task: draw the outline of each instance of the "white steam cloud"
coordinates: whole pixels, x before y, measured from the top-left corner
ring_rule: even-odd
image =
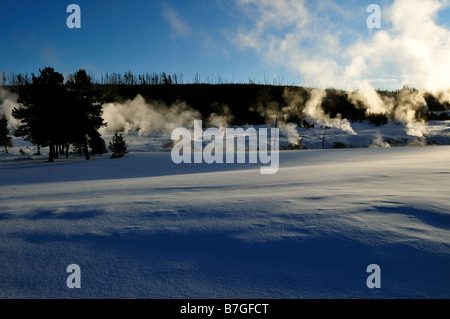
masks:
[[[349,93],[349,101],[355,105],[361,103],[366,109],[367,114],[388,114],[392,112],[394,108],[394,100],[388,97],[379,95],[373,87],[365,80],[361,85],[360,89]]]
[[[15,127],[19,124],[19,121],[15,119],[12,115],[12,110],[20,105],[17,102],[17,94],[8,91],[0,87],[0,118],[6,117],[5,118],[7,119],[8,123],[8,130],[13,131]]]
[[[314,89],[311,93],[311,98],[307,102],[305,106],[304,112],[307,117],[321,125],[329,127],[338,128],[349,133],[349,134],[356,135],[356,132],[352,128],[348,120],[339,118],[341,117],[332,118],[324,112],[323,108],[321,107],[323,99],[326,97],[326,93],[324,90]]]
[[[386,141],[385,141],[383,137],[380,133],[381,132],[377,132],[377,133],[372,143],[372,146],[370,147],[385,147],[383,148],[391,147],[391,145]]]
[[[280,126],[280,131],[285,137],[286,135],[289,144],[295,146],[299,146],[302,139],[300,135],[299,135],[295,124],[291,123],[282,123]]]
[[[404,89],[397,95],[398,102],[397,100],[398,105],[395,111],[395,118],[400,121],[404,123],[407,129],[407,134],[413,136],[420,137],[424,137],[428,131],[427,125],[423,121],[416,119],[416,113],[417,111],[426,107],[426,102],[424,98],[423,91],[411,91]]]
[[[238,46],[252,49],[261,54],[268,63],[281,65],[296,72],[302,77],[303,85],[321,88],[335,88],[353,91],[349,95],[350,102],[361,104],[366,108],[368,114],[393,114],[393,118],[404,123],[408,134],[414,136],[423,137],[427,130],[425,124],[416,119],[416,112],[425,106],[423,98],[426,89],[436,95],[441,103],[450,101],[450,30],[438,22],[439,13],[449,7],[450,1],[444,0],[394,0],[391,5],[383,5],[382,18],[382,28],[375,31],[366,29],[367,5],[361,4],[360,8],[352,1],[344,3],[331,0],[315,4],[305,0],[237,0],[238,6],[251,17],[253,24],[250,28],[241,26],[236,34],[235,42]],[[353,131],[346,121],[330,121],[322,110],[319,102],[323,95],[320,91],[314,91],[305,111],[310,118]],[[375,84],[389,90],[401,88],[406,85],[418,88],[420,92],[404,90],[396,100],[379,95],[373,86]],[[359,30],[367,30],[364,35],[354,27],[359,26]]]
[[[107,126],[103,128],[101,132],[124,131],[125,135],[130,131],[138,131],[139,135],[145,135],[151,132],[156,131],[170,132],[174,129],[180,127],[192,127],[194,120],[200,119],[201,115],[198,111],[194,110],[184,102],[179,102],[175,103],[169,107],[163,103],[154,101],[148,102],[139,94],[134,99],[126,101],[122,103],[117,102],[111,103],[107,103],[103,105],[103,120],[107,122]]]
[[[214,113],[214,112],[210,114],[207,120],[207,125],[211,127],[215,127],[219,128],[222,132],[225,132],[225,130],[229,125],[234,118],[234,117],[228,105],[223,105],[219,106],[217,105],[213,105],[213,108],[218,109],[220,109],[220,114]]]
[[[285,66],[291,70],[296,70],[302,77],[305,85],[324,88],[329,87],[351,90],[358,89],[364,81],[372,81],[379,84],[384,81],[393,88],[392,83],[401,88],[404,84],[423,89],[450,88],[450,31],[437,22],[439,12],[449,7],[449,1],[431,0],[394,0],[391,6],[384,5],[382,15],[383,27],[371,36],[365,36],[354,27],[363,27],[362,30],[369,30],[365,24],[367,16],[366,8],[367,4],[361,3],[360,7],[353,1],[345,3],[330,0],[314,6],[307,0],[237,0],[240,7],[251,12],[254,24],[250,29],[241,27],[238,32],[235,41],[240,46],[254,49],[263,55],[268,62]]]

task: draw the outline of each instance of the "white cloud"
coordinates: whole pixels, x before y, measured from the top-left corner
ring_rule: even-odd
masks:
[[[173,8],[167,5],[163,6],[162,14],[163,18],[169,23],[171,30],[171,35],[174,37],[185,37],[189,36],[191,32],[189,27],[187,23],[183,20],[179,13]]]
[[[325,5],[312,7],[310,2],[302,0],[283,0],[277,1],[237,0],[240,8],[249,15],[251,27],[240,26],[234,41],[238,46],[255,50],[269,63],[281,65],[288,69],[297,71],[303,82],[316,87],[333,87],[351,89],[359,88],[362,83],[378,79],[376,83],[391,88],[400,88],[405,84],[425,89],[450,88],[450,31],[444,26],[437,23],[438,13],[448,7],[450,1],[428,0],[395,0],[390,6],[384,5],[382,14],[383,28],[370,33],[366,30],[356,30],[354,26],[367,18],[364,5],[361,3],[361,15],[356,15],[353,20],[342,10],[335,10],[338,5],[335,1],[327,1]],[[389,81],[379,74],[391,74]],[[353,12],[358,12],[356,7]]]

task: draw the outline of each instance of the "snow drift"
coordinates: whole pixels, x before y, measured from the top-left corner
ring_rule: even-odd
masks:
[[[448,210],[449,146],[434,147],[382,148],[281,152],[279,173],[272,176],[260,176],[258,165],[241,164],[237,165],[174,165],[168,153],[131,152],[126,158],[111,161],[106,155],[89,162],[74,158],[49,165],[39,160],[20,160],[14,155],[2,157],[0,164],[0,257],[2,261],[0,276],[1,298],[450,298],[450,215]],[[66,267],[75,263],[81,268],[81,289],[68,289]],[[368,289],[366,267],[372,264],[381,266],[381,289]]]

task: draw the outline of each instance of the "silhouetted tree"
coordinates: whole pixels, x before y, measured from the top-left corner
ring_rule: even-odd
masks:
[[[91,77],[87,75],[86,71],[81,69],[73,75],[73,80],[68,81],[67,85],[70,98],[71,109],[70,111],[71,119],[69,139],[73,142],[79,143],[83,143],[86,161],[90,159],[88,147],[88,138],[97,138],[99,128],[106,125],[103,121],[102,114],[103,110],[97,93],[92,82]]]
[[[115,132],[110,142],[108,147],[111,151],[112,153],[111,157],[114,158],[119,158],[124,156],[127,152],[127,146],[125,141],[122,135],[117,132]]]
[[[13,134],[20,136],[38,146],[49,146],[49,162],[53,162],[59,153],[64,154],[64,149],[68,157],[70,144],[82,143],[86,159],[89,159],[88,142],[89,137],[95,137],[99,128],[105,125],[102,118],[102,108],[90,78],[84,70],[80,70],[70,77],[65,85],[63,76],[50,67],[39,70],[39,77],[32,75],[31,84],[24,80],[24,85],[19,88],[19,101],[22,105],[13,109],[12,115],[21,122]]]
[[[4,146],[5,150],[5,151],[8,155],[8,147],[13,147],[12,140],[10,136],[8,136],[9,132],[7,125],[7,119],[4,117],[0,119],[0,146]]]
[[[31,83],[26,83],[19,91],[19,97],[18,101],[22,105],[13,109],[12,115],[21,122],[14,132],[15,136],[25,137],[25,139],[30,141],[39,146],[49,146],[49,162],[53,162],[57,155],[55,147],[60,144],[62,136],[61,131],[64,127],[65,123],[60,119],[64,118],[65,105],[67,108],[66,92],[63,76],[50,67],[39,70],[40,75],[37,78],[33,73]]]
[[[92,155],[96,155],[96,154],[100,155],[108,152],[105,141],[104,140],[101,135],[98,131],[94,131],[89,140],[89,147],[90,145]]]
[[[166,85],[169,84],[168,78],[167,77],[165,73],[166,72],[163,72],[161,78],[162,76],[162,84]]]

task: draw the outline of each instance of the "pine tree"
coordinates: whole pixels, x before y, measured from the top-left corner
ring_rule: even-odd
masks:
[[[16,119],[20,120],[21,124],[16,129],[14,133],[15,136],[25,137],[25,139],[39,146],[49,146],[49,162],[53,162],[56,156],[57,158],[56,147],[63,143],[64,134],[62,134],[66,125],[64,121],[67,102],[67,96],[63,75],[55,71],[50,66],[38,71],[40,72],[39,78],[33,75],[32,83],[26,83],[20,89],[18,102],[22,105],[13,109],[12,114]]]
[[[108,149],[109,148],[110,149],[112,153],[111,158],[119,158],[124,156],[127,152],[127,146],[125,140],[122,135],[117,132],[115,132],[112,139],[109,143]]]
[[[86,161],[90,159],[88,148],[88,144],[90,139],[98,140],[99,135],[98,130],[101,127],[107,125],[103,121],[102,114],[103,110],[90,76],[88,76],[85,70],[82,69],[77,71],[67,83],[68,91],[72,105],[69,112],[71,119],[69,126],[69,138],[71,142],[83,144]]]
[[[90,78],[84,70],[80,70],[70,77],[69,81],[65,84],[62,74],[55,72],[53,68],[47,67],[40,71],[39,77],[33,76],[31,83],[26,82],[20,89],[18,102],[22,105],[13,109],[12,115],[21,122],[14,132],[15,136],[23,137],[37,146],[49,146],[49,162],[53,162],[58,156],[58,147],[60,152],[65,148],[67,157],[70,144],[82,144],[86,159],[89,159],[88,140],[97,134],[100,127],[106,125],[103,121],[101,104],[98,99]]]
[[[96,154],[100,155],[108,152],[105,141],[104,140],[101,136],[101,135],[98,131],[94,131],[94,134],[90,137],[89,142],[89,147],[90,145],[92,155],[96,155]]]
[[[4,117],[0,119],[0,146],[4,146],[5,150],[5,151],[8,155],[8,147],[13,147],[11,137],[8,136],[9,131],[7,127],[7,119]]]

